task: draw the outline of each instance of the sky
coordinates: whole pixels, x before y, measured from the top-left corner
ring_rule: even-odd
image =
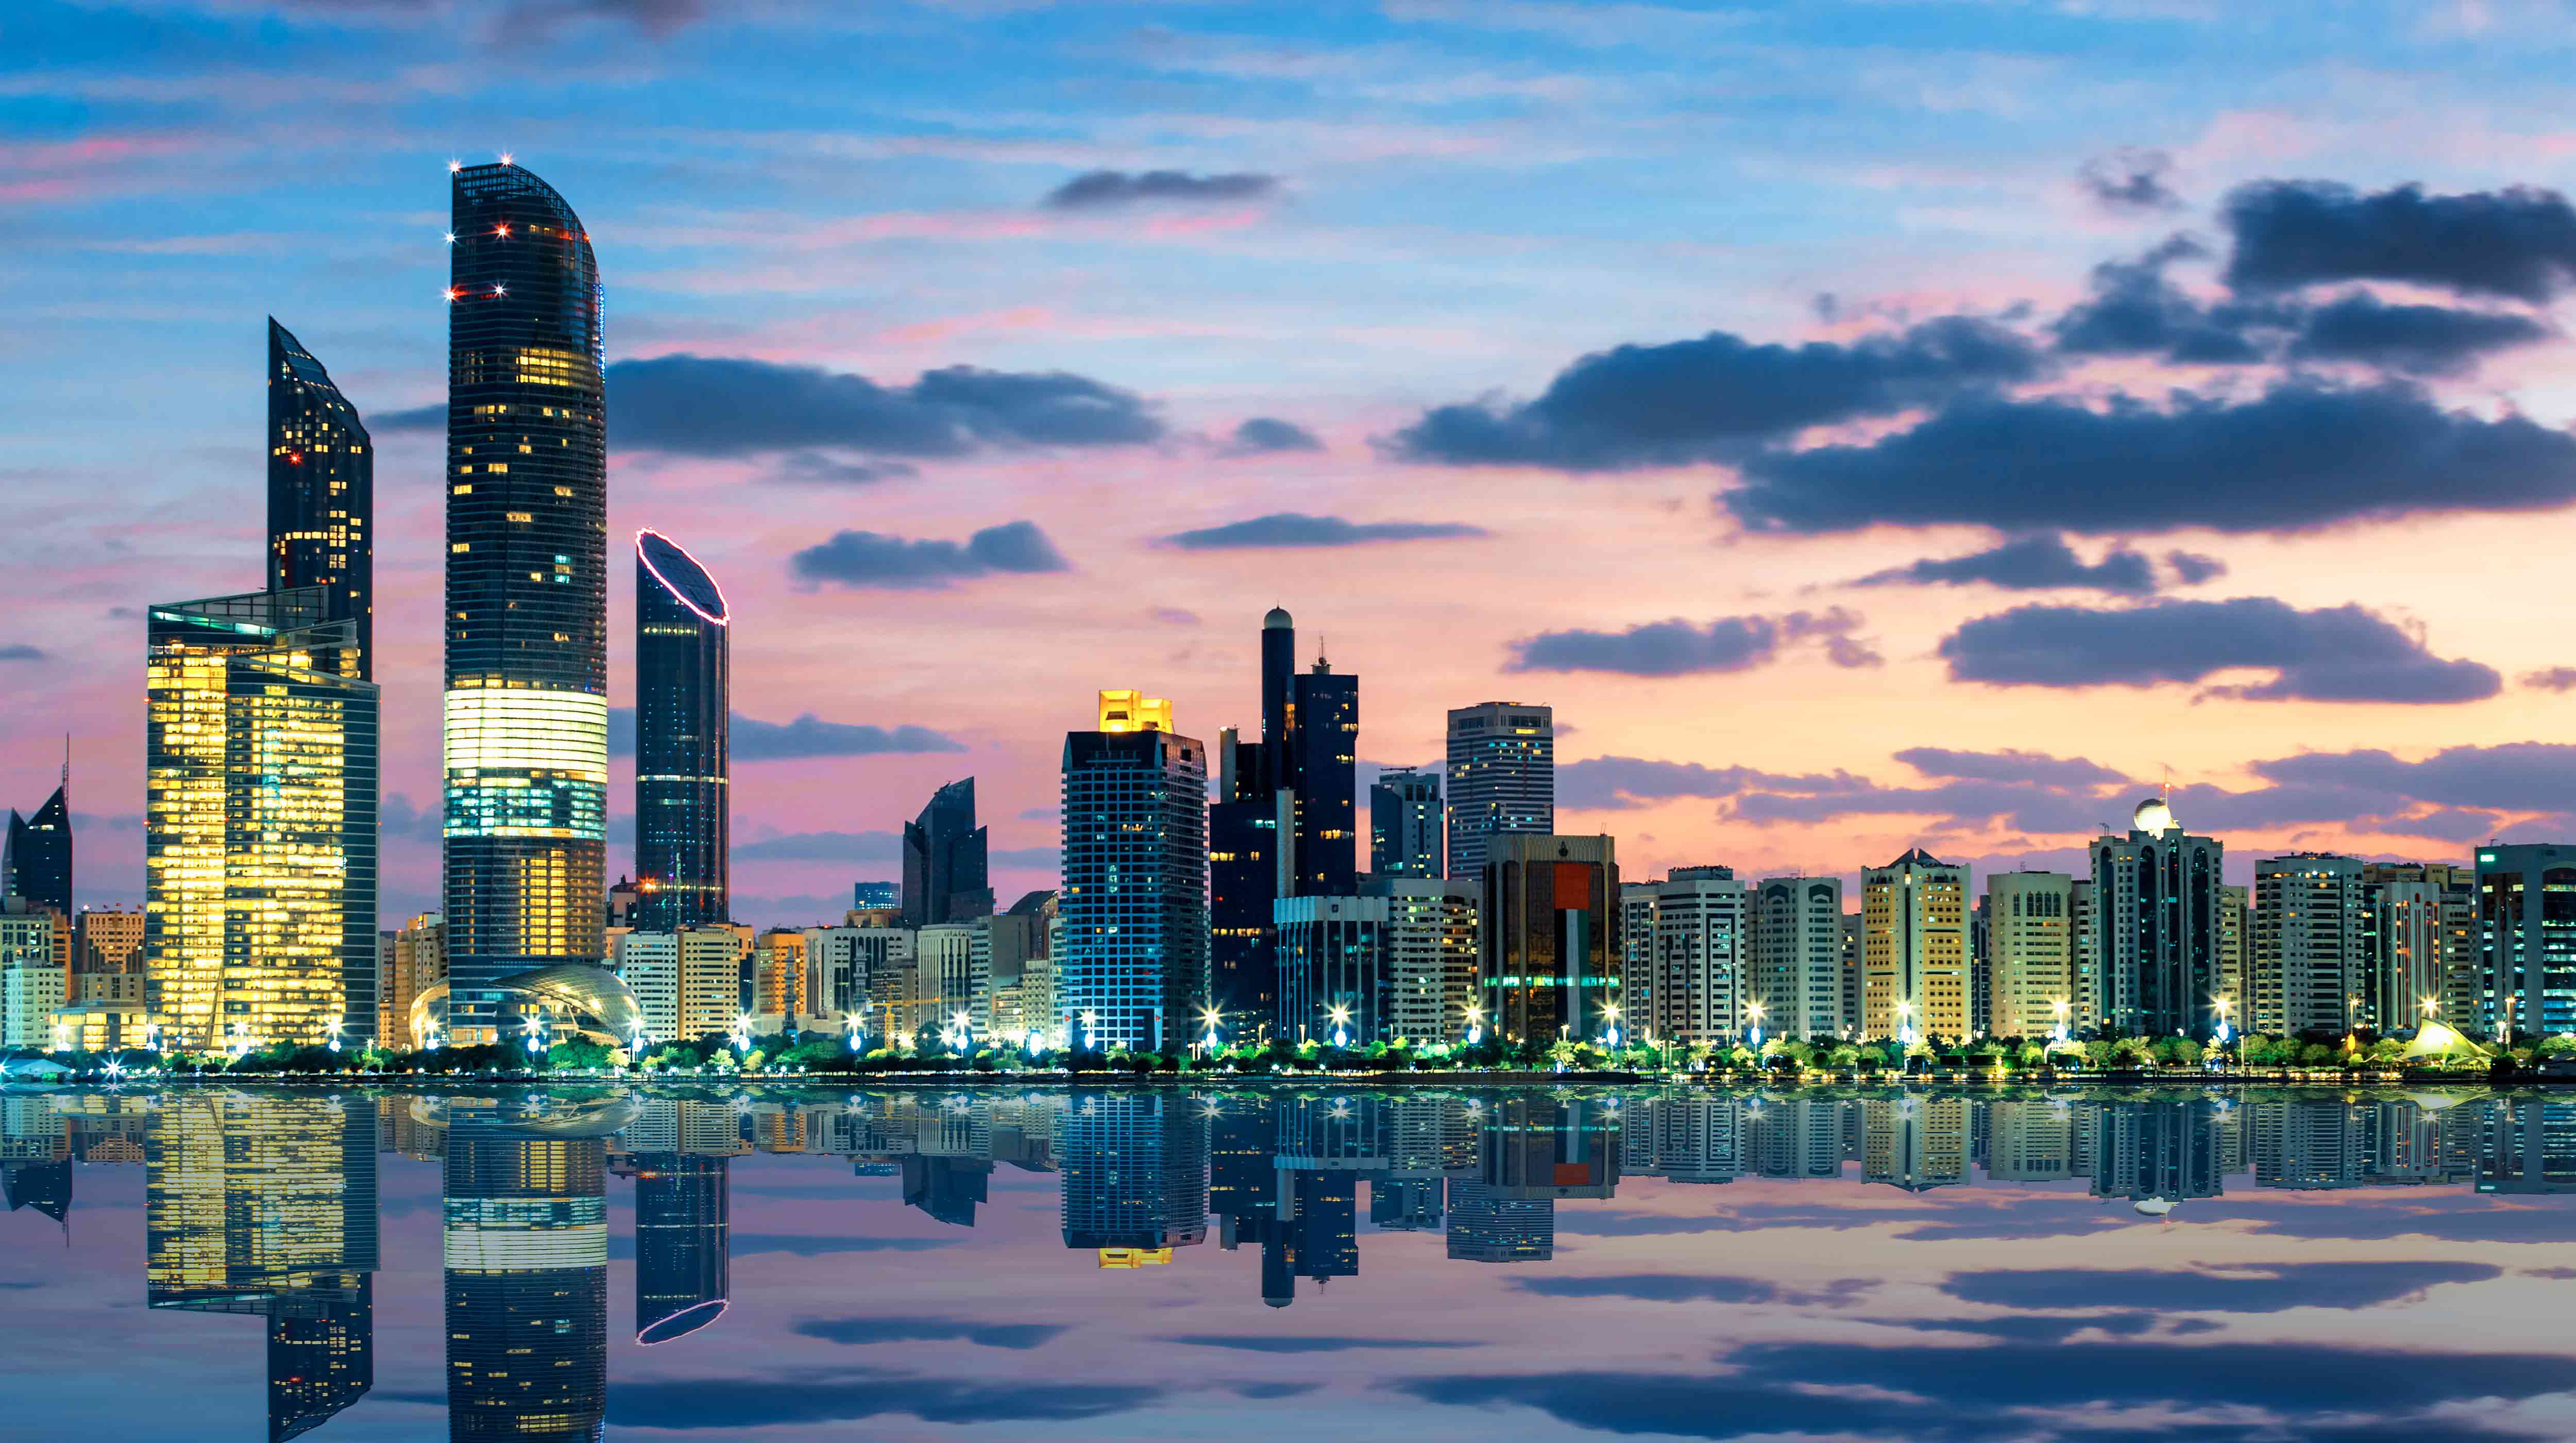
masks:
[[[762,925],[834,919],[852,880],[896,875],[894,835],[941,781],[976,775],[1002,895],[1053,884],[1057,749],[1106,686],[1171,697],[1184,734],[1257,723],[1257,629],[1275,603],[1362,688],[1361,758],[1371,767],[1435,761],[1446,709],[1494,699],[1552,704],[1560,723],[1559,831],[1611,833],[1630,878],[1689,863],[1847,874],[1918,845],[1979,869],[2079,865],[2084,839],[2166,785],[2185,825],[2226,839],[2232,876],[2287,848],[2462,861],[2478,839],[2552,840],[2576,832],[2576,648],[2557,633],[2576,472],[2576,375],[2557,309],[2576,282],[2576,213],[2558,190],[2576,138],[2558,119],[2576,9],[2533,2],[2242,7],[2178,0],[1700,6],[1432,0],[1355,4],[529,0],[20,2],[0,26],[0,477],[11,607],[0,621],[0,805],[36,806],[73,734],[83,902],[140,899],[142,607],[260,583],[264,318],[296,331],[375,427],[388,921],[435,904],[441,433],[447,163],[510,154],[565,194],[591,232],[607,294],[611,540],[652,525],[703,559],[734,606],[736,916]],[[612,560],[612,701],[631,699],[632,568]],[[619,763],[610,872],[626,866],[632,790]]]

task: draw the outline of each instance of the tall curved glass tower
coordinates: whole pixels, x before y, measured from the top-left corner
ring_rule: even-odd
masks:
[[[353,621],[357,645],[344,656],[359,680],[372,679],[372,441],[363,421],[318,360],[272,316],[267,330],[269,591],[280,592],[315,586],[327,588],[326,621]]]
[[[494,1040],[500,979],[544,964],[602,957],[605,782],[607,778],[605,459],[601,293],[591,244],[578,216],[548,184],[506,162],[455,169],[452,178],[444,751],[444,906],[450,954],[449,1035],[460,1044]]]
[[[662,534],[646,528],[637,535],[636,751],[637,879],[640,888],[632,923],[639,930],[660,931],[729,920],[727,853],[729,830],[728,769],[729,609],[714,579],[686,551]]]

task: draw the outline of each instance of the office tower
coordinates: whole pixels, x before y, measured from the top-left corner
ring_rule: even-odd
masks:
[[[1846,1011],[1844,993],[1842,884],[1839,878],[1787,876],[1763,879],[1749,898],[1748,991],[1764,1008],[1768,1033],[1791,1039],[1832,1039],[1844,1036],[1857,1021],[1856,1011]]]
[[[60,921],[50,908],[40,907],[21,897],[0,898],[0,1048],[35,1048],[53,1052],[68,1040],[56,1037],[56,1015],[69,1002],[70,971],[58,964]]]
[[[748,957],[749,990],[741,999],[743,1010],[753,1015],[756,1030],[764,1033],[797,1025],[800,1019],[810,1021],[818,1011],[809,993],[806,940],[801,929],[772,928],[757,934]]]
[[[1447,823],[1447,876],[1471,880],[1480,878],[1495,837],[1507,834],[1553,834],[1554,826],[1555,770],[1552,710],[1547,706],[1489,702],[1448,712],[1446,763]]]
[[[636,897],[625,924],[656,931],[729,920],[729,607],[714,579],[676,541],[647,528],[636,537]]]
[[[2479,1001],[2479,1020],[2487,1034],[2501,1038],[2520,1033],[2547,1035],[2576,1032],[2576,973],[2562,959],[2576,955],[2576,908],[2547,900],[2554,889],[2561,898],[2576,885],[2576,844],[2482,845],[2476,853]]]
[[[266,1356],[271,1439],[291,1438],[318,1426],[362,1396],[372,1384],[372,1273],[379,1265],[376,1102],[367,1099],[207,1093],[166,1098],[143,1136],[147,1305],[153,1308],[254,1315],[267,1320]]]
[[[595,1136],[551,1136],[515,1126],[484,1099],[451,1099],[444,1165],[444,1310],[450,1438],[460,1443],[507,1439],[519,1443],[592,1443],[601,1436],[606,1394],[607,1252],[603,1143]]]
[[[708,1326],[727,1309],[729,1296],[729,1157],[669,1151],[635,1154],[635,1311],[638,1343],[647,1346],[670,1341]]]
[[[1736,879],[1727,866],[1675,867],[1665,880],[1654,884],[1647,963],[1652,978],[1651,1003],[1638,1001],[1631,982],[1622,981],[1629,996],[1625,1034],[1687,1044],[1708,1043],[1724,1046],[1747,1038],[1756,999],[1751,988],[1749,938],[1753,900],[1750,884]],[[1765,1038],[1779,1035],[1764,1003],[1761,1020]]]
[[[1391,995],[1391,1033],[1421,1042],[1465,1040],[1468,1007],[1476,1002],[1477,934],[1477,887],[1472,883],[1425,876],[1377,876],[1362,886],[1365,895],[1385,898],[1388,909],[1386,953]]]
[[[1992,999],[1989,1031],[1996,1036],[2038,1039],[2050,1036],[2062,1021],[2073,1031],[2075,995],[2073,877],[2039,870],[1990,874],[1985,895]]]
[[[1358,832],[1355,813],[1357,736],[1359,728],[1359,688],[1356,676],[1331,672],[1328,661],[1320,654],[1309,671],[1295,676],[1292,685],[1295,768],[1289,789],[1293,793],[1294,843],[1290,851],[1292,892],[1297,895],[1345,897],[1356,892]]]
[[[909,980],[896,984],[889,979],[910,974],[918,935],[910,929],[890,926],[857,925],[807,930],[808,967],[817,975],[814,991],[819,1011],[845,1016],[858,1013],[877,1040],[883,1041],[882,1020],[871,1007],[894,991],[909,992]],[[1052,1028],[1055,1020],[1050,1010],[1036,1026]]]
[[[145,932],[145,914],[140,910],[93,908],[81,911],[74,920],[74,970],[94,974],[139,975],[142,971],[142,950]]]
[[[993,913],[994,901],[987,873],[987,829],[977,825],[973,777],[940,786],[914,822],[905,825],[902,840],[902,904],[904,925],[918,927],[947,922],[961,922]]]
[[[268,591],[288,591],[317,586],[326,589],[325,619],[353,623],[355,676],[371,681],[374,656],[372,622],[373,446],[358,412],[306,348],[271,316],[268,323],[267,408]]]
[[[1361,1047],[1398,1036],[1393,1020],[1395,992],[1389,958],[1390,906],[1384,897],[1284,896],[1274,904],[1280,996],[1277,1015],[1281,1037],[1300,1042],[1311,1039],[1330,1045]]]
[[[2210,1037],[2214,1032],[2220,973],[2220,894],[2223,845],[2215,839],[2186,833],[2162,798],[2148,798],[2135,808],[2131,830],[2124,836],[2100,835],[2090,843],[2091,887],[2087,933],[2092,937],[2093,986],[2089,1022],[2129,1035]]]
[[[605,430],[600,287],[589,238],[577,214],[538,177],[507,162],[456,168],[452,178],[444,729],[443,907],[450,931],[447,1035],[460,1044],[496,1041],[505,977],[563,961],[596,961],[603,956],[604,821],[607,766]]]
[[[379,690],[356,675],[355,624],[327,619],[323,587],[155,605],[147,610],[146,969],[171,1045],[192,1050],[277,1043],[322,1044],[337,1030],[344,1044],[371,1041],[376,1022]]]
[[[2362,1009],[2370,1002],[2362,912],[2361,862],[2357,858],[2321,853],[2295,853],[2256,862],[2252,916],[2249,1030],[2281,1037],[2313,1032],[2339,1034],[2373,1022]]]
[[[1201,1012],[1208,1005],[1207,774],[1204,744],[1171,731],[1169,703],[1125,692],[1103,691],[1097,730],[1068,732],[1062,758],[1062,883],[1057,897],[1064,941],[1058,966],[1059,1008],[1079,1046],[1161,1050],[1196,1036]]]
[[[2070,888],[2069,909],[2074,936],[2073,961],[2075,982],[2072,1003],[2072,1024],[2075,1029],[2093,1028],[2100,1020],[2097,1009],[2105,991],[2101,959],[2104,945],[2094,883],[2088,878],[2078,878]],[[2250,922],[2241,906],[2235,918],[2250,945]],[[2236,1018],[2241,1030],[2242,987],[2235,996]],[[2251,889],[2237,889],[2247,897]],[[2244,969],[2241,965],[2237,975],[2242,978]],[[2223,906],[2220,920],[2226,920]]]
[[[1612,1022],[1608,1009],[1620,1003],[1619,879],[1613,838],[1495,833],[1482,840],[1487,850],[1479,905],[1480,933],[1479,984],[1485,1014],[1499,1037],[1548,1044],[1562,1039],[1602,1042]]]
[[[1199,1102],[1174,1094],[1110,1092],[1082,1094],[1059,1113],[1055,1154],[1061,1170],[1061,1231],[1067,1249],[1096,1251],[1104,1268],[1168,1261],[1172,1249],[1205,1241],[1208,1210],[1209,1119]]]
[[[1440,773],[1406,766],[1385,770],[1369,790],[1371,875],[1439,878],[1446,875],[1445,837]]]
[[[30,817],[10,810],[5,840],[0,840],[0,897],[19,896],[61,915],[67,926],[73,915],[73,836],[68,805],[69,745],[58,788]]]
[[[2474,934],[2475,876],[2471,869],[2444,864],[2365,863],[2361,875],[2371,1015],[2383,1031],[2413,1030],[2429,1017],[2455,1027],[2475,1025],[2473,1005],[2475,954],[2460,944]]]
[[[1879,1038],[1965,1037],[1969,1029],[1967,903],[1970,879],[1967,866],[1944,863],[1917,848],[1886,865],[1863,873],[1864,1036]]]
[[[2219,894],[2217,995],[2228,1000],[2234,1024],[2240,1031],[2244,1023],[2250,986],[2252,889],[2248,886],[2221,885]]]
[[[853,883],[852,910],[870,910],[899,909],[901,905],[901,887],[898,881],[862,881]]]
[[[1240,741],[1234,728],[1222,729],[1216,751],[1215,791],[1208,812],[1212,1005],[1226,1017],[1228,1026],[1248,1036],[1271,1028],[1278,1001],[1272,910],[1284,890],[1284,861],[1279,792],[1263,790],[1267,776],[1262,743]]]
[[[1651,1031],[1656,1013],[1657,983],[1653,965],[1655,940],[1654,929],[1658,882],[1647,880],[1621,883],[1618,905],[1620,911],[1618,973],[1621,979],[1621,1006],[1623,1015],[1632,1014],[1630,1030]]]
[[[379,1012],[378,1037],[386,1047],[406,1048],[418,1045],[411,1020],[415,1002],[429,989],[446,979],[444,919],[437,913],[423,913],[408,920],[380,950],[382,968],[379,983]]]

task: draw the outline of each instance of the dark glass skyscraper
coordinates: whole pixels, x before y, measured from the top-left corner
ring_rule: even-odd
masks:
[[[601,1435],[606,1396],[607,1248],[604,1194],[605,1149],[599,1138],[537,1135],[479,1115],[494,1109],[451,1104],[444,1167],[444,1303],[450,1438],[458,1442],[511,1439],[511,1443],[595,1443]]]
[[[727,1310],[729,1290],[729,1156],[659,1151],[635,1156],[636,1324],[639,1344],[660,1344],[704,1328]]]
[[[281,591],[318,586],[328,590],[327,620],[353,620],[357,635],[356,676],[372,678],[372,442],[362,420],[322,366],[273,316],[268,325],[267,397],[269,590]]]
[[[906,824],[903,836],[902,908],[904,924],[915,927],[988,916],[995,910],[988,878],[986,829],[976,824],[974,781],[971,777],[941,786],[913,823]]]
[[[1370,788],[1370,872],[1378,876],[1443,877],[1445,865],[1441,783],[1439,773],[1411,768],[1387,769]]]
[[[1356,739],[1359,728],[1359,685],[1356,676],[1330,672],[1328,661],[1319,656],[1310,670],[1293,678],[1293,749],[1295,756],[1295,801],[1294,895],[1349,897],[1357,888]]]
[[[600,285],[591,245],[578,215],[533,173],[506,163],[457,168],[452,177],[445,694],[444,914],[449,931],[449,1033],[458,1043],[492,1040],[502,977],[548,963],[601,958],[605,791],[607,781],[605,427]]]
[[[56,792],[29,817],[10,810],[4,844],[0,842],[0,895],[16,895],[57,911],[67,925],[72,916],[73,868],[73,838],[68,811],[68,761]]]
[[[729,610],[719,587],[693,557],[663,534],[647,529],[637,535],[636,752],[637,878],[641,892],[631,921],[639,930],[662,931],[728,920],[729,783],[728,778]]]

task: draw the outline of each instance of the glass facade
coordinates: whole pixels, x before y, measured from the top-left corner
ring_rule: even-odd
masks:
[[[452,177],[446,604],[444,885],[455,1041],[491,1041],[500,978],[551,962],[601,958],[605,791],[607,781],[605,436],[600,284],[590,242],[579,218],[552,188],[526,170],[504,163],[457,168]]]
[[[602,1434],[606,1392],[607,1258],[604,1144],[595,1137],[549,1137],[521,1130],[482,1106],[451,1100],[444,1166],[444,1306],[450,1439],[458,1440],[597,1440]]]
[[[72,908],[73,880],[73,838],[68,809],[68,763],[65,780],[33,816],[22,816],[13,809],[9,814],[5,841],[0,841],[0,895],[17,895],[56,912],[67,923],[77,915]]]
[[[1202,743],[1165,731],[1069,732],[1062,763],[1062,885],[1057,897],[1063,937],[1058,1004],[1074,1043],[1147,1049],[1180,1044],[1193,1036],[1207,997],[1208,946],[1206,770]]]
[[[637,535],[636,753],[637,877],[639,894],[631,921],[638,930],[663,931],[728,920],[729,782],[728,766],[729,610],[713,578],[678,544],[648,528]]]
[[[267,398],[269,590],[326,587],[326,617],[354,622],[356,643],[348,658],[358,678],[372,678],[372,443],[358,414],[321,365],[294,336],[271,317],[268,328]]]
[[[987,829],[977,825],[974,780],[970,777],[941,786],[903,834],[901,903],[905,925],[915,927],[962,921],[994,913],[994,897],[989,885]]]
[[[1550,835],[1554,829],[1554,730],[1550,707],[1491,701],[1449,712],[1446,749],[1447,877],[1468,880],[1479,879],[1496,837],[1506,834]]]
[[[167,1045],[202,1050],[280,1042],[322,1044],[338,1029],[345,1045],[371,1041],[376,1023],[379,697],[376,686],[351,674],[355,623],[327,620],[328,593],[314,587],[153,606],[148,611],[145,956]]]

